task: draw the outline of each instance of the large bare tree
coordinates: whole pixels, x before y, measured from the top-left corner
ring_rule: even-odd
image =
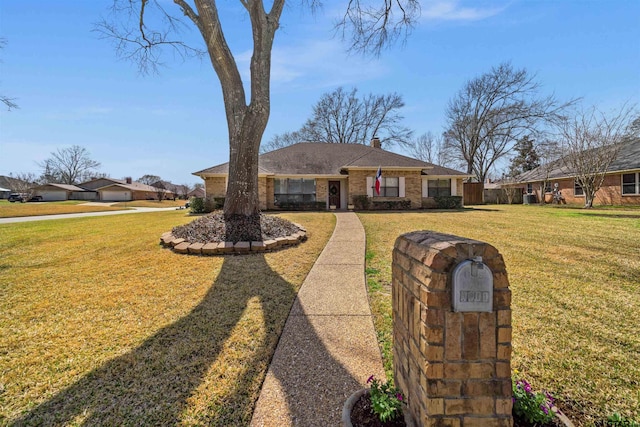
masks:
[[[569,171],[574,174],[576,181],[582,188],[585,199],[584,208],[592,208],[595,195],[602,185],[606,174],[611,164],[617,157],[624,143],[628,143],[630,139],[639,137],[638,116],[634,106],[625,105],[610,113],[604,113],[595,107],[579,110],[561,120],[557,125],[559,133],[560,142],[563,153],[562,161]]]
[[[90,177],[100,165],[100,163],[91,159],[89,151],[86,148],[74,145],[70,147],[58,149],[54,152],[52,152],[50,157],[39,163],[39,165],[42,169],[42,177],[44,181],[52,183],[72,184],[76,184]]]
[[[312,117],[307,120],[300,130],[277,135],[266,145],[264,151],[268,151],[298,142],[353,143],[368,144],[375,135],[379,138],[383,146],[395,144],[408,144],[412,134],[411,130],[401,125],[403,118],[398,111],[404,106],[403,98],[397,93],[382,95],[370,94],[360,97],[355,88],[348,92],[340,87],[333,91],[323,94],[319,101],[314,105]]]
[[[117,15],[128,14],[129,19],[120,17],[111,22],[105,20],[97,26],[97,30],[116,41],[118,51],[122,56],[137,62],[142,72],[152,70],[162,61],[158,48],[166,47],[183,56],[203,52],[186,44],[176,32],[182,28],[184,17],[193,24],[201,35],[208,55],[221,85],[227,121],[229,138],[229,179],[224,208],[225,219],[230,220],[237,216],[246,217],[237,219],[247,222],[247,216],[256,227],[250,237],[259,239],[258,158],[260,143],[270,114],[270,87],[271,53],[276,31],[279,27],[285,0],[273,0],[270,9],[266,9],[262,0],[238,0],[250,18],[253,48],[250,64],[250,93],[247,99],[240,72],[226,38],[215,0],[172,0],[178,8],[170,10],[166,3],[158,0],[115,0],[114,9]],[[364,8],[359,1],[351,0],[342,21],[338,23],[338,30],[342,29],[345,35],[353,34],[352,47],[363,52],[379,52],[380,48],[401,34],[402,28],[409,28],[418,13],[416,0],[379,0],[385,6],[377,9]],[[320,5],[320,0],[302,1],[314,8]],[[159,23],[163,28],[151,29],[147,23]],[[366,33],[370,35],[370,42],[362,41]],[[147,19],[151,13],[156,13],[156,19]]]
[[[451,99],[446,110],[447,128],[445,135],[445,149],[456,156],[466,167],[467,173],[474,174],[479,181],[483,182],[498,160],[507,155],[517,140],[526,134],[538,134],[540,123],[556,121],[563,110],[574,102],[561,103],[553,96],[539,97],[540,85],[526,69],[516,70],[508,63],[503,63],[486,73],[467,82],[455,97]]]

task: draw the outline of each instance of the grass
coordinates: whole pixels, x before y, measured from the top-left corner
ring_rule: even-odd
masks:
[[[327,213],[297,213],[281,215],[307,227],[309,239],[299,246],[275,253],[225,257],[196,257],[176,254],[158,245],[160,233],[192,220],[182,210],[132,215],[83,218],[0,225],[0,413],[0,425],[247,425],[279,336],[296,293],[333,230],[334,216]]]
[[[85,201],[71,201],[49,202],[42,202],[12,203],[5,200],[0,200],[0,218],[15,217],[19,217],[60,214],[121,210],[121,207],[99,206],[84,206]]]
[[[166,207],[180,207],[185,205],[189,201],[185,200],[181,200],[164,200],[160,201],[154,200],[139,200],[124,202],[120,202],[113,205],[113,206],[118,207],[150,207],[154,208],[159,207],[161,208]]]
[[[636,420],[640,417],[640,232],[640,208],[583,210],[530,206],[505,206],[501,205],[455,212],[367,213],[358,214],[367,232],[367,279],[372,309],[387,371],[391,368],[391,307],[390,292],[392,247],[397,236],[408,231],[427,229],[473,238],[490,243],[500,251],[506,263],[513,295],[513,351],[512,368],[516,369],[538,389],[548,389],[561,399],[561,407],[581,425],[590,425],[616,412]]]

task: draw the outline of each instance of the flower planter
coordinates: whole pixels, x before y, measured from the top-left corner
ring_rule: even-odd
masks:
[[[364,395],[368,395],[370,389],[366,388],[357,391],[350,396],[345,403],[343,407],[342,418],[342,425],[345,427],[353,427],[351,420],[351,416],[352,410],[357,401]],[[403,405],[403,412],[405,425],[408,427],[417,427],[414,420],[406,405]]]

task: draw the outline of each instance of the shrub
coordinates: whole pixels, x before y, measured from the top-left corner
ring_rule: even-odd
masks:
[[[280,209],[293,210],[301,210],[305,211],[316,210],[325,210],[326,202],[322,201],[314,201],[310,202],[280,202],[275,206]]]
[[[192,197],[190,200],[189,204],[191,212],[191,213],[196,214],[200,214],[205,213],[205,202],[204,198],[198,197]]]
[[[462,208],[462,196],[439,196],[434,198],[436,205],[438,209],[458,209]]]
[[[365,210],[369,209],[370,203],[370,198],[366,195],[353,195],[352,198],[353,204],[355,209],[361,210]]]
[[[374,199],[370,209],[377,210],[405,210],[411,208],[411,200],[376,200]]]

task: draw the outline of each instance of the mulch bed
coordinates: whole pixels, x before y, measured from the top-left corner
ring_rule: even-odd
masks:
[[[257,240],[248,236],[243,238],[243,229],[250,229],[252,224],[248,222],[244,224],[241,217],[236,217],[233,222],[226,222],[222,212],[218,211],[201,217],[187,224],[173,228],[172,233],[176,238],[182,238],[191,243],[212,243],[230,241],[246,241]],[[286,237],[300,231],[300,227],[278,216],[260,214],[260,226],[263,241],[270,240],[280,237]]]

